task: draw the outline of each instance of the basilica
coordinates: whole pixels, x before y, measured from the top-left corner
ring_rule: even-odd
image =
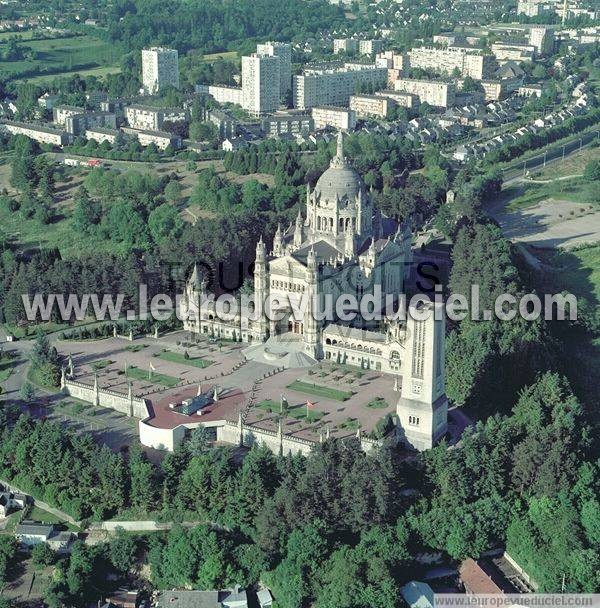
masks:
[[[412,233],[409,223],[399,224],[373,208],[372,200],[361,178],[344,155],[344,139],[340,132],[335,156],[312,190],[307,186],[305,209],[290,226],[277,228],[270,252],[262,238],[257,243],[254,276],[253,310],[242,307],[228,317],[219,313],[196,266],[187,284],[181,308],[185,327],[189,332],[250,343],[244,351],[245,358],[281,367],[307,367],[326,360],[392,375],[400,393],[397,409],[399,439],[418,450],[430,447],[447,431],[447,403],[444,386],[444,320],[433,314],[434,304],[422,305],[432,310],[430,315],[406,315],[405,320],[366,320],[359,302],[368,302],[371,313],[381,311],[401,300],[412,258]],[[348,306],[341,311],[336,304],[350,295]]]

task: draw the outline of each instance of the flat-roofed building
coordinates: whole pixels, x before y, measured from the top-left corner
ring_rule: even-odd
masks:
[[[67,145],[71,142],[72,138],[70,134],[63,130],[52,128],[42,125],[12,121],[4,121],[0,123],[0,130],[13,135],[23,135],[37,142],[59,146]]]
[[[376,90],[384,87],[387,82],[387,68],[379,68],[372,64],[346,63],[342,66],[336,64],[330,65],[326,64],[312,67],[307,67],[302,75],[293,76],[293,85],[294,107],[298,109],[309,109],[316,106],[347,106],[351,95],[355,94],[361,88]]]
[[[545,27],[532,27],[529,31],[529,44],[534,47],[538,56],[545,56],[552,53],[554,48],[554,31]]]
[[[434,107],[448,108],[454,104],[456,95],[456,89],[454,83],[439,81],[401,78],[394,83],[395,90],[416,95],[419,99],[420,103],[426,103]]]
[[[314,121],[314,128],[317,130],[330,127],[340,130],[353,130],[356,125],[356,112],[348,108],[332,106],[321,106],[312,108],[312,117]]]
[[[136,104],[125,107],[125,117],[128,124],[131,128],[142,130],[159,131],[165,121],[172,122],[185,122],[188,117],[187,110],[180,108],[161,108],[152,106]]]
[[[395,101],[391,98],[379,95],[354,95],[350,97],[350,109],[355,111],[358,118],[365,117],[388,118],[392,110],[396,105]]]
[[[507,88],[506,83],[501,80],[482,80],[480,83],[484,91],[484,97],[485,101],[499,101],[505,99],[507,95]]]
[[[281,94],[280,57],[254,54],[242,57],[242,107],[253,116],[258,116],[277,111],[281,101]]]
[[[211,96],[219,103],[230,103],[242,106],[242,87],[237,87],[225,85],[211,85],[199,84],[195,86],[195,93],[206,94]]]
[[[534,46],[523,43],[493,43],[491,47],[492,52],[500,65],[512,61],[519,63],[533,60],[536,50]]]
[[[427,47],[420,47],[414,48],[408,53],[411,67],[449,75],[457,71],[461,77],[470,77],[477,80],[491,77],[497,67],[494,55],[475,49],[463,47],[454,47],[450,46],[445,48]]]
[[[336,38],[333,42],[333,50],[334,54],[345,53],[352,54],[358,52],[358,40],[354,38]]]
[[[141,130],[124,127],[122,132],[137,138],[141,146],[147,146],[153,143],[159,150],[163,150],[170,146],[177,149],[182,148],[182,140],[180,136],[168,132],[148,130]]]
[[[155,94],[169,85],[179,89],[179,77],[178,54],[177,50],[159,47],[154,47],[142,50],[142,82],[144,90],[150,94]]]
[[[64,126],[68,117],[76,115],[85,113],[85,109],[81,107],[66,105],[55,105],[52,110],[53,114],[53,122],[58,125]]]
[[[73,135],[82,135],[88,128],[99,127],[103,127],[112,129],[116,129],[116,116],[114,113],[106,112],[84,112],[86,113],[70,115],[66,119],[64,125],[67,132]]]
[[[359,41],[359,45],[358,50],[360,55],[375,55],[383,50],[383,41],[378,39],[363,39]]]
[[[389,98],[396,102],[397,105],[412,110],[416,110],[420,104],[419,97],[413,94],[389,89],[386,89],[375,93],[376,96],[381,96]]]
[[[120,131],[116,129],[105,128],[101,127],[93,127],[86,130],[85,135],[86,140],[93,140],[99,143],[103,143],[105,141],[109,142],[110,144],[114,144],[118,137],[120,133]]]
[[[314,122],[313,118],[310,114],[298,113],[294,114],[290,113],[278,114],[264,118],[261,123],[262,131],[269,137],[279,137],[287,135],[298,135],[307,134],[314,130]]]
[[[256,53],[260,56],[271,56],[279,58],[280,90],[280,100],[285,100],[290,91],[292,86],[291,79],[291,46],[289,43],[277,42],[267,42],[262,44],[257,45]]]

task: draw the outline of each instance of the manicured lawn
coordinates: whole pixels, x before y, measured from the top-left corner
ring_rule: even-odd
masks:
[[[147,347],[147,345],[145,344],[133,344],[135,345],[130,345],[125,348],[127,351],[136,353]]]
[[[104,369],[113,363],[113,361],[109,359],[105,359],[101,360],[95,361],[91,363],[91,367],[95,370],[100,370]]]
[[[149,381],[154,384],[161,385],[167,388],[175,387],[180,382],[179,378],[156,372],[152,372],[151,377],[149,377],[149,371],[138,368],[134,366],[130,366],[127,370],[126,376],[133,379]]]
[[[182,354],[170,351],[162,351],[156,354],[156,357],[168,361],[180,364],[201,368],[205,368],[211,365],[213,361],[207,359],[203,359],[199,357],[189,357],[187,358]]]
[[[385,399],[381,398],[376,398],[368,403],[366,407],[373,409],[382,409],[389,408],[390,406]]]
[[[331,388],[298,380],[296,380],[286,387],[292,390],[304,393],[340,401],[345,401],[351,397],[353,393]]]
[[[292,406],[288,406],[284,413],[285,416],[300,420],[308,420],[311,422],[315,422],[321,419],[326,413],[315,409],[309,410],[308,417],[307,416],[306,404],[300,404]],[[263,400],[255,406],[266,411],[279,414],[280,412],[280,403],[272,400]]]
[[[40,522],[49,523],[62,524],[70,530],[73,531],[78,530],[75,526],[63,520],[57,516],[42,509],[35,504],[30,510],[29,514],[27,515],[27,519]]]

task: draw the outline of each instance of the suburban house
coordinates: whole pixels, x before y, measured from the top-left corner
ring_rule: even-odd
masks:
[[[68,553],[75,536],[72,532],[59,530],[54,524],[48,524],[41,522],[25,521],[16,527],[15,532],[15,536],[23,548],[30,549],[34,546],[42,542],[48,544],[56,553]]]
[[[19,493],[14,493],[0,486],[0,517],[7,517],[12,512],[24,508],[28,501],[27,495]]]

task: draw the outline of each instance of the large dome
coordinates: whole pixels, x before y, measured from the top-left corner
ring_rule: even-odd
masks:
[[[315,188],[315,192],[318,197],[324,201],[333,202],[337,200],[343,201],[345,200],[354,201],[360,191],[364,191],[364,183],[359,175],[349,164],[343,154],[343,137],[341,132],[338,138],[338,147],[336,155],[332,160],[329,167],[321,176],[318,180]]]

